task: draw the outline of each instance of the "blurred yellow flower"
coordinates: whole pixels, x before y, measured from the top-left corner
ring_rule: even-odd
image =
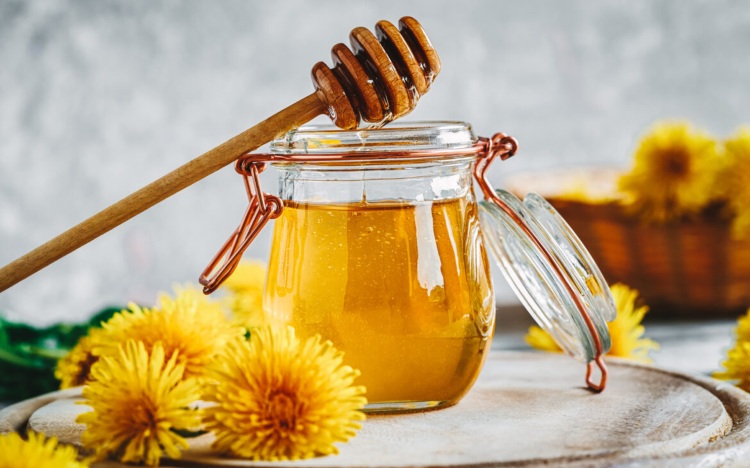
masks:
[[[572,171],[561,173],[562,177],[558,177],[558,181],[562,186],[554,198],[570,201],[578,202],[588,204],[604,204],[623,200],[623,195],[618,188],[618,180],[622,174],[619,170],[599,168],[588,168],[578,171]]]
[[[634,156],[634,165],[631,171],[621,177],[619,184],[628,199],[629,208],[645,220],[663,222],[698,213],[717,197],[715,180],[719,167],[719,158],[716,141],[711,137],[692,128],[688,123],[657,123],[640,142]]]
[[[335,443],[344,442],[354,436],[365,416],[360,410],[366,403],[364,387],[352,385],[360,373],[342,363],[343,354],[335,349],[329,341],[321,342],[319,335],[301,342],[291,327],[262,327],[252,332],[249,340],[239,339],[227,346],[226,354],[210,367],[205,400],[216,404],[206,409],[205,427],[217,437],[212,447],[219,451],[254,460],[291,460],[338,453]]]
[[[55,376],[61,383],[60,388],[63,389],[83,385],[88,380],[91,368],[98,359],[93,352],[95,347],[101,344],[103,334],[101,329],[93,328],[89,330],[89,335],[82,337],[74,348],[65,356],[58,361],[55,371]]]
[[[208,299],[198,288],[189,287],[181,289],[177,288],[175,297],[164,294],[160,295],[157,305],[154,309],[143,308],[131,303],[129,309],[114,315],[110,320],[103,324],[104,335],[93,351],[96,356],[113,355],[117,353],[117,348],[130,339],[143,342],[148,352],[156,343],[161,342],[167,355],[172,355],[176,350],[178,362],[185,364],[185,377],[202,376],[207,364],[211,362],[230,340],[244,334],[243,328],[230,324],[221,305]]]
[[[17,433],[0,434],[0,468],[86,468],[88,464],[77,460],[78,454],[75,448],[71,446],[59,445],[56,438],[46,438],[44,434],[29,431],[27,435],[29,440],[25,440]]]
[[[650,339],[643,337],[645,329],[641,323],[648,310],[647,306],[635,306],[638,299],[638,292],[622,284],[615,284],[610,287],[614,299],[617,312],[617,316],[614,321],[607,323],[611,339],[611,347],[607,355],[625,358],[645,363],[651,363],[649,356],[649,351],[659,349],[658,343]],[[537,326],[531,326],[525,338],[526,342],[536,349],[554,352],[561,352],[562,350],[547,332]]]
[[[557,344],[550,334],[540,327],[536,325],[532,325],[523,339],[532,347],[539,350],[554,352],[563,352],[562,348]]]
[[[746,391],[750,391],[750,308],[746,313],[738,319],[738,323],[735,330],[736,340],[735,344],[727,353],[727,358],[722,363],[723,371],[719,371],[713,374],[713,377],[722,380],[732,381],[738,386]]]
[[[145,463],[152,466],[157,466],[163,453],[172,458],[178,458],[188,444],[175,430],[194,430],[200,426],[201,411],[190,407],[201,397],[201,387],[196,378],[184,378],[185,363],[179,363],[178,352],[174,352],[167,360],[162,343],[153,344],[149,352],[142,343],[130,340],[118,348],[117,356],[105,355],[92,367],[92,378],[83,390],[83,404],[90,406],[93,410],[79,415],[76,422],[87,425],[81,439],[84,446],[94,451],[98,459],[112,457],[126,463]]]
[[[258,261],[243,260],[228,279],[220,286],[230,293],[225,300],[232,313],[234,322],[249,329],[265,325],[265,321],[262,306],[262,300],[267,270],[265,263]]]
[[[737,132],[734,137],[725,142],[725,160],[718,181],[719,188],[729,208],[733,213],[732,228],[734,236],[746,237],[750,234],[750,127],[744,127]]]

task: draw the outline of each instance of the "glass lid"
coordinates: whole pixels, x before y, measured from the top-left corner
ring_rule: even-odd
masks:
[[[288,132],[282,137],[273,141],[270,147],[273,154],[331,154],[357,152],[367,152],[424,151],[462,149],[471,147],[477,139],[469,123],[454,121],[397,121],[380,128],[367,128],[355,130],[344,130],[331,125],[307,125]]]
[[[539,326],[550,334],[558,345],[569,354],[584,362],[589,362],[610,349],[610,338],[606,322],[615,319],[616,310],[610,290],[600,271],[581,242],[559,213],[543,198],[533,193],[520,200],[513,194],[504,190],[497,190],[498,203],[486,200],[480,202],[480,215],[483,235],[504,276]],[[583,307],[585,314],[580,313],[579,305]]]

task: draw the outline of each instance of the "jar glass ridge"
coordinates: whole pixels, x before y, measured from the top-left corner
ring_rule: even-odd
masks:
[[[481,234],[472,174],[473,156],[447,154],[439,159],[387,159],[387,152],[446,150],[471,146],[475,139],[469,125],[453,122],[433,122],[426,124],[393,125],[386,129],[347,132],[317,128],[292,132],[272,145],[273,151],[298,153],[379,152],[379,158],[318,163],[273,163],[279,174],[279,194],[285,209],[275,223],[264,302],[265,314],[270,320],[293,325],[301,337],[319,334],[344,352],[344,363],[362,371],[358,383],[367,386],[368,411],[407,411],[454,405],[472,386],[489,351],[494,325],[494,299],[489,265]]]

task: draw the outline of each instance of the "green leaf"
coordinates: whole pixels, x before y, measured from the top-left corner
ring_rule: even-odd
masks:
[[[58,389],[59,383],[54,376],[54,371],[59,359],[63,357],[77,344],[81,337],[86,336],[91,328],[98,328],[116,313],[123,309],[119,307],[108,307],[95,314],[89,319],[81,323],[60,323],[41,328],[37,328],[28,324],[8,321],[0,311],[0,402],[9,403],[52,391]]]

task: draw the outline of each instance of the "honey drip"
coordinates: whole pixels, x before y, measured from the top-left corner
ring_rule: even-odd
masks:
[[[362,374],[357,383],[367,386],[367,401],[376,404],[395,402],[441,406],[455,403],[473,384],[489,349],[494,323],[494,303],[487,257],[480,237],[475,205],[465,198],[446,201],[410,204],[384,203],[363,203],[340,205],[288,203],[275,226],[264,307],[269,320],[293,325],[302,338],[320,333],[344,353],[344,363],[360,370]]]

